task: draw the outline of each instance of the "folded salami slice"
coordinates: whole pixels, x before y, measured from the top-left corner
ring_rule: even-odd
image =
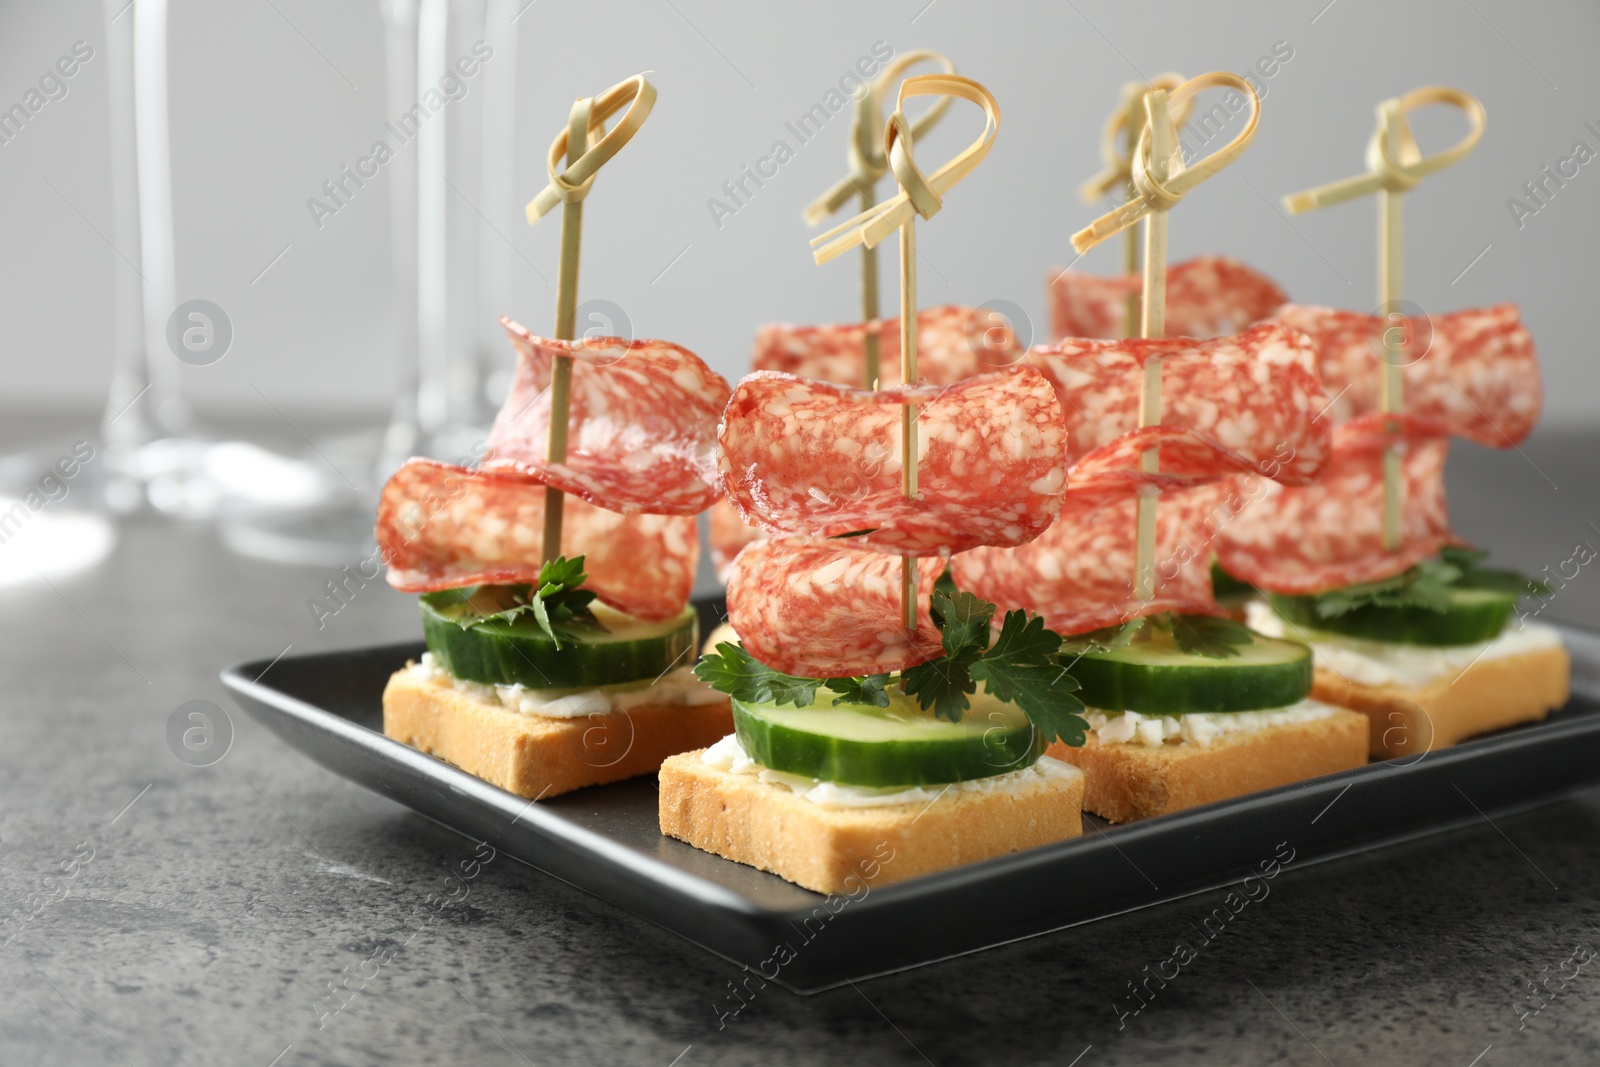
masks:
[[[768,536],[765,531],[745,523],[736,509],[725,498],[721,498],[708,510],[709,528],[709,549],[713,565],[719,580],[726,584],[732,562],[744,545]]]
[[[545,491],[535,475],[469,469],[415,457],[402,466],[384,487],[379,504],[376,534],[391,585],[403,592],[417,593],[480,583],[513,584],[534,582],[540,572]],[[564,501],[563,542],[570,554],[586,556],[587,584],[605,604],[647,620],[674,616],[688,602],[699,554],[695,518],[688,516],[620,513],[593,506],[576,497]]]
[[[1422,420],[1368,414],[1336,428],[1333,458],[1319,483],[1303,487],[1268,486],[1260,501],[1245,508],[1225,527],[1216,547],[1219,561],[1229,572],[1267,591],[1303,594],[1392,577],[1455,541],[1449,528],[1443,476],[1449,441],[1433,434],[1434,425]],[[1381,537],[1384,510],[1383,451],[1392,442],[1403,448],[1402,544],[1396,551],[1385,550]]]
[[[538,474],[541,481],[611,511],[692,516],[706,509],[719,494],[715,449],[716,426],[730,391],[727,382],[690,351],[666,341],[603,338],[572,342],[541,339],[509,319],[501,319],[520,355],[509,396],[491,430],[483,469]],[[555,356],[573,356],[567,460],[562,464],[546,463],[550,410],[549,385]]]
[[[900,385],[899,319],[894,318],[863,324],[814,325],[767,324],[758,329],[752,353],[752,369],[777,371],[852,386],[865,386],[863,340],[868,330],[877,330],[880,340],[880,387]],[[941,386],[984,372],[1015,365],[1023,350],[1012,331],[1001,318],[984,309],[944,306],[918,312],[918,372],[922,381]]]
[[[940,638],[929,613],[928,601],[944,563],[936,558],[918,560],[920,626],[909,634],[900,623],[900,559],[863,548],[852,541],[781,536],[748,544],[733,562],[728,587],[729,620],[748,653],[774,670],[805,677],[841,677],[893,671],[916,665],[943,653]]]
[[[872,392],[771,371],[753,373],[740,381],[726,410],[720,435],[725,489],[744,520],[773,532],[829,537],[855,533],[857,546],[906,555],[944,555],[983,545],[1024,544],[1044,530],[1059,512],[1065,479],[1065,441],[1061,409],[1051,384],[1033,368],[1021,366],[939,387],[919,385]],[[907,501],[901,490],[901,417],[908,403],[918,404],[917,497]]]
[[[1278,324],[1260,324],[1238,335],[1198,341],[1186,338],[1151,340],[1068,340],[1052,346],[1034,346],[1026,358],[1055,384],[1066,418],[1071,485],[1078,490],[1110,489],[1119,483],[1149,483],[1165,488],[1254,471],[1284,483],[1303,484],[1316,478],[1327,461],[1331,420],[1320,415],[1328,402],[1316,377],[1314,349],[1306,335]],[[1138,430],[1142,368],[1153,355],[1162,359],[1162,420],[1160,426]],[[1159,443],[1161,475],[1153,481],[1138,472],[1140,452]]]
[[[1166,306],[1166,334],[1170,337],[1206,337],[1234,334],[1265,318],[1288,299],[1282,290],[1270,279],[1235,260],[1219,256],[1203,256],[1169,267]],[[1054,336],[1058,338],[1117,338],[1123,336],[1127,298],[1141,292],[1142,278],[1138,275],[1107,277],[1067,270],[1053,272],[1049,286]]]
[[[1236,517],[1230,508],[1228,484],[1211,484],[1162,493],[1157,516],[1154,597],[1145,601],[1134,596],[1137,496],[1121,491],[1069,493],[1062,515],[1045,533],[1029,544],[1013,549],[982,548],[952,558],[950,566],[956,585],[994,602],[1002,610],[1023,608],[1043,616],[1048,627],[1062,634],[1082,633],[1155,613],[1221,614],[1212,592],[1209,570],[1211,544],[1218,530]]]
[[[1379,385],[1383,364],[1383,331],[1398,330],[1410,343],[1402,373],[1404,412],[1413,419],[1432,424],[1433,432],[1464,437],[1486,446],[1505,448],[1521,442],[1533,429],[1542,409],[1542,388],[1533,341],[1514,303],[1454,312],[1435,317],[1389,320],[1356,312],[1288,304],[1277,310],[1276,319],[1308,334],[1315,345],[1324,388],[1333,400],[1330,416],[1338,422],[1379,410]]]

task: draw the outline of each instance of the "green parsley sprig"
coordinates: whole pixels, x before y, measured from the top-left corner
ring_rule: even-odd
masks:
[[[512,621],[530,613],[541,630],[560,648],[563,637],[572,641],[574,629],[603,629],[590,607],[596,595],[592,590],[581,588],[587,577],[584,568],[585,556],[559,557],[542,565],[537,584],[469,586],[433,594],[432,607],[464,629],[489,620]]]
[[[836,695],[832,703],[855,702],[881,707],[890,706],[890,688],[896,686],[925,710],[950,721],[960,721],[980,681],[995,698],[1018,705],[1047,743],[1059,739],[1075,747],[1083,744],[1088,724],[1077,714],[1085,709],[1076,692],[1078,686],[1058,657],[1063,639],[1045,626],[1042,619],[1019,610],[1005,614],[997,638],[990,627],[997,607],[968,592],[939,589],[933,595],[930,608],[945,654],[898,673],[839,678],[803,678],[776,671],[754,659],[740,645],[724,642],[702,658],[694,668],[696,675],[710,686],[746,702],[809,705],[815,702],[817,690],[825,686]]]
[[[1335,618],[1365,606],[1394,607],[1413,607],[1441,613],[1451,609],[1451,589],[1483,589],[1515,595],[1548,595],[1550,590],[1546,583],[1507,569],[1484,568],[1478,565],[1489,555],[1484,551],[1445,546],[1437,558],[1426,559],[1394,577],[1351,585],[1315,595],[1315,611],[1320,618]]]

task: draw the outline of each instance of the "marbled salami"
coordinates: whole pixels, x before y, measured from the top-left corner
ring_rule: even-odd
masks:
[[[509,397],[491,429],[483,470],[538,474],[541,481],[611,511],[692,516],[706,509],[719,495],[715,441],[717,422],[730,393],[728,383],[688,350],[666,341],[602,338],[570,342],[538,338],[507,318],[501,320],[520,353]],[[567,459],[563,464],[546,464],[550,411],[549,382],[556,355],[573,356]]]
[[[1026,358],[1055,384],[1066,420],[1071,482],[1075,489],[1110,489],[1118,482],[1154,484],[1164,488],[1256,471],[1284,483],[1303,484],[1316,478],[1328,459],[1331,420],[1321,415],[1327,401],[1316,375],[1314,350],[1306,335],[1278,324],[1260,324],[1238,335],[1198,341],[1186,338],[1150,340],[1068,340],[1052,346],[1034,346]],[[1138,430],[1141,376],[1146,361],[1159,355],[1162,362],[1161,425]],[[1140,452],[1159,443],[1161,475],[1155,481],[1137,472]]]
[[[983,545],[1018,545],[1042,533],[1060,509],[1065,479],[1065,438],[1061,409],[1051,384],[1032,367],[1020,366],[942,386],[916,386],[870,391],[767,371],[741,379],[725,412],[720,434],[725,489],[743,519],[768,531],[824,537],[855,533],[857,546],[906,555],[945,555]],[[918,405],[918,495],[908,501],[901,492],[901,417],[909,402]]]
[[[1212,593],[1209,571],[1210,543],[1230,519],[1227,484],[1209,484],[1162,493],[1157,514],[1154,597],[1145,601],[1134,596],[1137,496],[1121,490],[1070,492],[1061,516],[1046,532],[1029,544],[1013,549],[982,548],[954,557],[949,564],[957,586],[997,603],[1001,610],[1024,608],[1044,617],[1049,627],[1063,634],[1082,633],[1155,613],[1221,614]]]
[[[748,653],[771,668],[803,677],[853,676],[899,670],[941,655],[941,641],[928,610],[929,597],[944,563],[937,559],[918,560],[920,625],[909,633],[900,622],[901,560],[866,548],[850,540],[824,540],[793,536],[781,536],[748,544],[734,560],[728,584],[728,618]]]
[[[752,352],[752,369],[777,371],[844,385],[865,386],[863,340],[868,330],[877,330],[880,340],[880,387],[900,385],[899,319],[894,317],[869,323],[804,326],[772,323],[759,327]],[[944,306],[918,312],[918,373],[923,382],[942,386],[981,373],[1015,365],[1023,350],[1012,331],[1001,318],[984,309]]]
[[[391,585],[404,592],[417,593],[480,583],[511,584],[535,582],[541,566],[545,490],[536,475],[467,469],[426,459],[410,459],[387,483],[380,498],[376,534]],[[562,540],[568,554],[586,556],[587,584],[605,604],[645,619],[667,619],[683,609],[691,592],[699,552],[695,519],[691,516],[618,513],[573,497],[565,500]]]
[[[1315,345],[1324,388],[1332,399],[1330,415],[1338,423],[1379,410],[1379,386],[1383,365],[1383,330],[1396,329],[1414,345],[1403,357],[1403,410],[1408,417],[1430,424],[1434,433],[1465,437],[1485,446],[1504,448],[1520,443],[1533,429],[1542,409],[1542,388],[1533,341],[1514,303],[1453,312],[1430,319],[1390,320],[1357,312],[1288,304],[1278,310],[1274,318],[1307,334]]]
[[[1207,337],[1234,334],[1272,314],[1288,298],[1272,280],[1235,260],[1219,256],[1203,256],[1169,267],[1167,279],[1166,332],[1169,337]],[[1123,336],[1127,297],[1141,292],[1142,278],[1138,275],[1107,277],[1069,270],[1052,271],[1049,292],[1055,338],[1117,338]]]
[[[1334,434],[1334,456],[1320,482],[1306,487],[1269,487],[1259,502],[1244,509],[1225,529],[1217,544],[1218,560],[1231,573],[1267,591],[1295,594],[1314,593],[1346,585],[1388,578],[1403,571],[1455,540],[1449,528],[1443,476],[1449,438],[1434,435],[1431,422],[1372,414],[1338,426]],[[1392,442],[1403,449],[1401,547],[1390,552],[1381,542],[1384,508],[1383,451]]]

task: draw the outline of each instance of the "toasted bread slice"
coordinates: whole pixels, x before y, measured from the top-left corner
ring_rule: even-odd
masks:
[[[392,676],[384,691],[384,733],[518,795],[531,798],[546,798],[580,788],[653,773],[668,756],[690,749],[703,748],[733,731],[728,699],[698,705],[647,704],[604,715],[556,718],[525,714],[463,692],[442,679],[424,677],[405,668]]]
[[[1164,744],[1102,743],[1092,732],[1081,749],[1055,742],[1047,754],[1080,767],[1087,775],[1084,809],[1117,824],[1166,814],[1363,765],[1367,762],[1367,723],[1363,716],[1343,709],[1325,719],[1269,726],[1258,730],[1224,735],[1207,745],[1170,741]]]
[[[763,783],[754,775],[732,773],[706,763],[697,751],[669,757],[660,767],[660,830],[698,848],[770,872],[819,893],[849,893],[866,884],[879,886],[1080,836],[1084,778],[1077,773],[1041,774],[1009,789],[947,789],[930,802],[869,808],[824,808],[777,783]]]
[[[1374,758],[1418,757],[1430,750],[1450,746],[1470,737],[1514,725],[1541,720],[1566,703],[1570,695],[1570,658],[1564,647],[1554,646],[1509,656],[1479,660],[1458,673],[1419,687],[1374,686],[1352,683],[1327,666],[1315,670],[1313,698],[1363,713],[1369,718],[1370,752]]]

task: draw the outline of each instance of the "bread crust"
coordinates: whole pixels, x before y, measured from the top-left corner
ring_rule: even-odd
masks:
[[[1433,749],[1450,746],[1471,737],[1518,724],[1539,721],[1566,703],[1570,695],[1570,657],[1565,648],[1559,646],[1476,662],[1459,673],[1419,687],[1373,686],[1352,683],[1327,667],[1318,667],[1314,676],[1313,698],[1363,713],[1369,719],[1369,748],[1372,758],[1418,757]]]
[[[1040,776],[1021,789],[1002,791],[948,791],[932,802],[875,808],[827,808],[805,799],[780,784],[760,782],[754,775],[727,772],[704,762],[699,751],[669,757],[661,766],[659,812],[662,833],[731,860],[753,866],[820,893],[853,893],[864,885],[879,886],[1080,836],[1084,781],[1081,775]]]
[[[615,713],[563,719],[524,714],[478,699],[441,679],[420,677],[406,668],[392,675],[383,695],[385,735],[430,754],[522,797],[547,798],[576,789],[653,773],[669,755],[708,745],[733,731],[729,700],[697,705],[646,704]]]
[[[1091,732],[1083,748],[1071,748],[1058,741],[1051,746],[1047,754],[1080,767],[1087,777],[1084,809],[1117,824],[1162,815],[1364,765],[1367,761],[1367,720],[1361,715],[1340,709],[1331,717],[1305,722],[1276,725],[1253,731],[1226,735],[1203,747],[1185,741],[1155,746],[1125,743],[1104,744]]]

